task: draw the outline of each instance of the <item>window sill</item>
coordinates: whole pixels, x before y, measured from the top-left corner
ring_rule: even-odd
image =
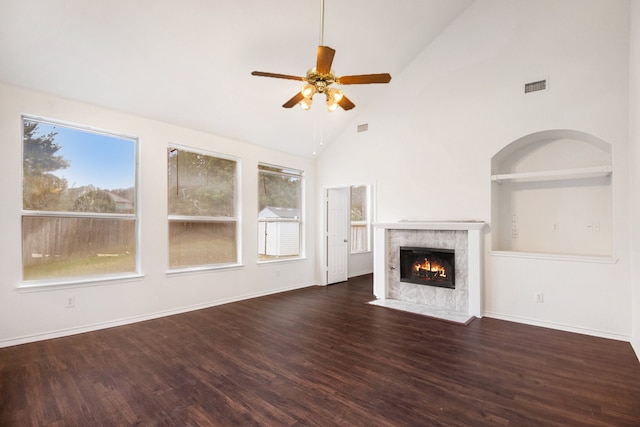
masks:
[[[179,276],[191,274],[199,274],[213,272],[218,271],[240,269],[244,267],[244,264],[238,263],[234,263],[232,264],[224,264],[213,266],[191,267],[175,269],[168,270],[166,273],[166,276]]]
[[[98,286],[135,281],[139,281],[143,279],[145,275],[134,273],[136,274],[131,274],[107,277],[92,278],[86,277],[75,279],[69,279],[57,281],[47,280],[30,281],[22,282],[17,286],[18,292],[35,292],[51,290],[65,289]]]
[[[300,261],[307,260],[307,257],[302,256],[304,257],[286,258],[269,260],[257,261],[258,266],[259,265],[265,265],[277,263],[283,263]]]

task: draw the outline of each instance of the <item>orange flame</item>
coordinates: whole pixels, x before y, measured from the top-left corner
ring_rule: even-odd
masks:
[[[424,261],[421,263],[416,261],[413,266],[414,272],[417,273],[423,272],[425,271],[434,273],[438,273],[437,276],[443,278],[447,277],[445,267],[439,263],[430,261],[428,258],[424,258]]]

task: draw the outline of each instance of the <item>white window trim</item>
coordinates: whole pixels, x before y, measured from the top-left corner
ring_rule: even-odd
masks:
[[[350,254],[353,255],[372,253],[372,219],[371,221],[372,213],[372,189],[371,185],[363,184],[361,185],[353,185],[349,187],[349,192],[351,195],[351,187],[365,187],[366,197],[366,219],[363,221],[352,221],[350,218],[350,229],[352,225],[366,225],[367,241],[367,250],[352,251],[350,247]],[[351,206],[351,200],[350,203]]]
[[[299,255],[295,256],[279,258],[264,260],[260,260],[256,252],[257,264],[260,265],[278,263],[303,261],[307,259],[305,247],[306,237],[305,223],[306,213],[305,207],[306,181],[305,172],[302,170],[269,163],[259,162],[257,166],[257,171],[256,182],[259,186],[259,175],[263,173],[280,176],[284,175],[296,178],[300,178],[301,182],[300,197],[300,215],[298,219],[276,219],[264,218],[260,218],[258,211],[257,225],[260,221],[271,222],[295,222],[299,223],[300,230]],[[261,169],[261,166],[266,167],[279,168],[283,172],[278,172]],[[258,237],[256,233],[256,244]]]
[[[135,242],[136,246],[135,263],[135,272],[103,274],[88,276],[75,276],[71,277],[29,280],[23,280],[24,268],[21,261],[20,281],[17,286],[17,290],[34,290],[59,289],[67,287],[74,287],[91,286],[128,281],[144,277],[141,273],[141,250],[142,242],[141,235],[139,176],[139,158],[140,142],[139,137],[123,133],[39,116],[27,114],[22,114],[20,119],[21,175],[20,185],[21,203],[20,217],[21,221],[25,216],[79,218],[83,217],[87,218],[112,219],[130,218],[135,221]],[[135,199],[135,212],[131,214],[113,214],[78,212],[25,210],[22,198],[24,194],[23,181],[24,172],[23,168],[24,152],[24,120],[34,121],[45,124],[70,128],[76,130],[130,140],[134,143],[134,177]],[[20,246],[22,250],[22,229],[20,235]]]
[[[236,262],[172,268],[170,267],[169,250],[167,252],[166,267],[167,265],[166,275],[171,276],[213,271],[220,270],[226,270],[240,268],[244,266],[242,258],[242,206],[239,195],[242,194],[241,180],[242,168],[241,158],[217,152],[179,144],[169,143],[167,149],[175,149],[233,161],[236,163],[235,187],[234,201],[236,217],[216,217],[194,216],[167,214],[167,227],[171,221],[210,222],[236,222]],[[167,250],[169,246],[169,238],[167,234]],[[168,180],[165,187],[168,188]]]

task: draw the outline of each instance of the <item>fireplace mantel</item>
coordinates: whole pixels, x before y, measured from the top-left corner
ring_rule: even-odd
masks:
[[[482,231],[486,224],[480,221],[402,221],[394,223],[374,223],[374,294],[379,305],[393,306],[384,302],[390,300],[389,289],[390,275],[394,273],[396,261],[389,259],[388,234],[398,230],[430,233],[434,232],[449,231],[462,232],[466,234],[466,247],[462,248],[466,251],[466,264],[468,304],[464,305],[469,308],[461,313],[454,313],[454,318],[465,318],[482,317],[482,280],[483,276],[482,267]],[[436,302],[424,306],[433,311],[432,317],[448,317],[438,315],[440,308]],[[415,312],[424,312],[423,309]]]
[[[487,223],[480,221],[398,221],[400,222],[388,223],[373,223],[374,228],[393,229],[429,230],[481,230]]]

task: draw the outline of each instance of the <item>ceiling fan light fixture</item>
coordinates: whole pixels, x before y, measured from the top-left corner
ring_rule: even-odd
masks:
[[[337,103],[339,103],[342,99],[344,95],[342,90],[333,88],[332,87],[329,91],[329,94],[333,100]]]
[[[324,44],[324,0],[321,0],[320,41],[317,50],[315,67],[308,70],[306,77],[292,75],[258,71],[253,71],[251,75],[291,80],[302,81],[302,87],[293,97],[283,104],[283,108],[291,108],[298,104],[305,110],[310,110],[312,97],[318,93],[326,95],[328,110],[333,112],[338,106],[347,111],[354,108],[355,104],[345,96],[342,91],[331,87],[332,84],[345,85],[378,84],[390,83],[391,77],[388,73],[349,75],[336,78],[335,71],[331,68],[336,50]]]
[[[309,83],[307,83],[302,86],[300,93],[306,98],[310,98],[315,94],[316,90],[315,86]]]
[[[329,112],[332,112],[336,110],[338,106],[338,104],[335,99],[328,94],[327,95],[327,107]]]
[[[303,110],[308,110],[311,108],[312,102],[312,98],[310,97],[306,98],[305,98],[300,101],[300,105]]]

